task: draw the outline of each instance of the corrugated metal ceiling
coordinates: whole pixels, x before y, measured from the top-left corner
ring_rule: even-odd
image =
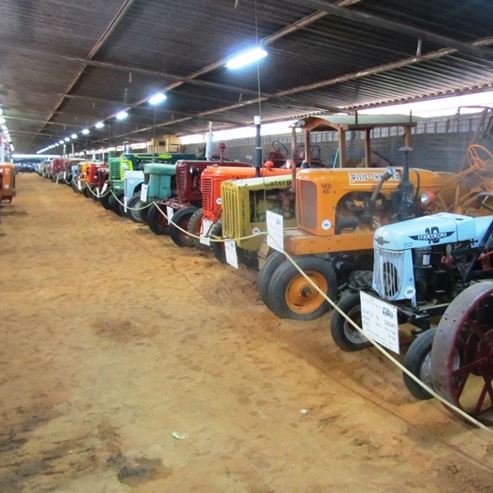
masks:
[[[77,2],[73,0],[3,0],[0,4],[0,103],[4,106],[16,149],[20,151],[34,151],[66,135],[113,115],[122,108],[131,108],[131,117],[125,122],[113,122],[110,132],[91,133],[92,140],[81,142],[85,146],[149,137],[154,133],[185,133],[205,130],[209,118],[217,128],[250,123],[258,111],[256,103],[257,75],[255,67],[236,72],[227,71],[219,61],[255,41],[254,0],[114,0]],[[402,24],[401,31],[335,15],[322,15],[314,6],[325,2],[294,0],[257,0],[258,36],[268,40],[269,57],[261,64],[262,114],[266,120],[283,119],[330,109],[349,110],[390,102],[484,88],[493,85],[493,51],[474,54],[449,49],[447,44],[425,34],[421,48],[422,58],[415,58],[419,38],[406,28],[416,28],[466,44],[490,37],[483,43],[486,48],[493,44],[493,2],[489,0],[413,0],[331,0],[332,4]],[[153,91],[166,87],[170,89],[165,105],[154,112],[144,102]],[[295,28],[302,20],[303,28]]]

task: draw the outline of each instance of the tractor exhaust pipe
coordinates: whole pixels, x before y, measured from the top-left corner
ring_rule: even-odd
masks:
[[[254,122],[256,130],[255,145],[255,160],[256,176],[260,178],[260,170],[262,166],[262,156],[261,133],[261,116],[254,116]]]
[[[226,146],[224,143],[220,143],[219,146],[220,160],[221,166],[224,162],[225,150]]]
[[[401,181],[399,185],[400,195],[400,203],[398,209],[398,215],[400,221],[405,220],[413,217],[412,211],[413,203],[413,186],[409,178],[409,155],[413,149],[409,146],[405,146],[399,149],[403,154],[403,173]]]

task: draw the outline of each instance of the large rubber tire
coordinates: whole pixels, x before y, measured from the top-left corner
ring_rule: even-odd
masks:
[[[431,362],[431,352],[436,328],[432,328],[419,335],[413,342],[408,349],[403,362],[404,366],[411,372],[430,387],[432,387]],[[420,400],[424,400],[431,399],[433,396],[417,384],[417,383],[403,372],[403,380],[406,387],[413,396]]]
[[[157,208],[159,207],[155,205],[148,208],[150,209],[147,216],[147,223],[152,232],[158,235],[165,235],[169,234],[170,227],[167,221]]]
[[[197,207],[193,206],[189,206],[181,209],[173,215],[172,222],[181,227],[183,230],[188,231],[189,222],[192,216],[196,211]],[[170,237],[177,246],[184,247],[193,247],[194,243],[193,239],[186,233],[177,228],[174,224],[171,224],[169,233]]]
[[[286,258],[285,255],[277,251],[273,251],[267,258],[259,272],[257,279],[257,287],[260,297],[265,304],[269,307],[268,298],[268,291],[270,282],[274,273],[281,264]]]
[[[188,231],[192,234],[197,235],[195,236],[200,236],[200,233],[203,215],[203,208],[198,208],[192,215],[188,223]],[[190,237],[190,241],[192,242],[194,246],[204,250],[209,248],[208,246],[201,243],[196,238]]]
[[[140,211],[140,215],[141,223],[146,224],[148,224],[148,215],[151,208],[152,210],[155,206],[154,205],[150,205],[150,206],[145,208]],[[147,205],[147,203],[143,203],[141,200],[140,205],[141,207],[145,205]]]
[[[106,190],[106,195],[103,196],[99,198],[99,201],[104,208],[104,209],[108,210],[112,209],[112,206],[110,201],[112,197],[112,196],[111,192],[107,191]]]
[[[83,195],[87,198],[92,198],[93,196],[89,188],[89,185],[86,185],[83,190]]]
[[[331,334],[334,341],[340,349],[348,352],[352,352],[362,350],[372,345],[366,338],[350,325],[342,315],[338,311],[334,310],[331,316],[330,327]],[[338,303],[338,307],[361,327],[361,306],[359,293],[352,293],[342,297]]]
[[[140,211],[136,210],[131,210],[128,208],[138,208],[142,207],[142,205],[140,201],[140,193],[136,194],[134,194],[127,203],[127,210],[126,217],[131,220],[135,223],[139,223],[141,222],[140,217]]]
[[[124,200],[124,192],[123,190],[119,190],[119,191],[115,193],[116,199],[114,196],[113,199],[113,210],[118,216],[123,217],[124,215],[124,207],[122,204]]]
[[[270,282],[267,296],[268,306],[272,311],[282,318],[298,320],[313,320],[321,316],[330,309],[330,305],[306,280],[290,262],[287,258],[275,271]],[[327,260],[313,256],[307,256],[297,259],[298,266],[316,282],[327,294],[331,299],[336,300],[338,288],[336,274],[331,264]]]
[[[223,242],[211,241],[211,249],[216,259],[222,264],[226,264],[226,257],[224,244]],[[210,236],[213,237],[222,238],[222,225],[221,221],[217,221],[212,227],[210,231]]]

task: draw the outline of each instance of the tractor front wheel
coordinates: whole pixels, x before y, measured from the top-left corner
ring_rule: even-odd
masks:
[[[202,222],[203,216],[203,208],[198,208],[192,215],[188,223],[188,231],[192,234],[196,236],[200,236]],[[193,237],[190,237],[190,241],[193,242],[193,245],[202,249],[207,249],[208,247],[200,242],[199,240]]]
[[[139,209],[142,205],[140,198],[140,193],[133,195],[127,203],[127,210],[126,217],[130,219],[135,223],[141,223],[140,214],[141,211],[134,209]]]
[[[181,209],[173,215],[172,222],[170,229],[170,237],[174,242],[177,245],[181,247],[194,247],[194,239],[187,234],[190,221],[193,215],[197,211],[197,207],[193,206],[189,206]]]
[[[124,192],[125,191],[121,190],[115,193],[115,195],[117,197],[113,197],[113,210],[118,216],[123,217],[124,215],[124,206],[122,205],[124,200]]]
[[[216,259],[221,263],[226,264],[226,258],[224,242],[211,241],[211,248]],[[212,227],[210,231],[210,235],[211,239],[222,238],[222,225],[221,221],[217,221]]]
[[[268,306],[269,305],[267,300],[268,296],[269,285],[271,280],[274,273],[281,264],[285,259],[285,255],[278,251],[274,251],[270,254],[269,254],[259,272],[257,279],[257,288],[259,292],[260,297],[264,303]]]
[[[436,328],[432,328],[419,335],[413,342],[408,349],[403,362],[404,366],[408,370],[430,387],[432,387],[431,366],[431,352]],[[430,394],[407,375],[403,372],[403,380],[406,387],[415,398],[421,400],[426,400],[432,398],[432,395]]]
[[[160,206],[155,204],[155,205],[150,207],[147,216],[147,223],[152,232],[153,232],[157,235],[165,235],[169,233],[170,226],[167,220],[160,211],[163,211],[164,206]]]
[[[267,304],[272,311],[282,318],[301,320],[313,320],[319,317],[329,310],[330,306],[325,299],[313,286],[292,264],[289,260],[284,260],[275,271],[269,286]],[[334,300],[337,293],[337,279],[333,268],[327,260],[312,256],[308,256],[297,259],[296,263],[316,286]]]
[[[112,209],[112,205],[110,201],[112,197],[112,195],[110,191],[106,191],[104,195],[99,198],[99,201],[104,208],[104,209],[108,210]]]
[[[331,315],[330,328],[331,334],[334,341],[340,349],[349,352],[359,351],[368,347],[372,344],[358,331],[335,309]],[[342,297],[337,306],[355,323],[360,327],[362,322],[361,313],[360,293],[352,293]]]

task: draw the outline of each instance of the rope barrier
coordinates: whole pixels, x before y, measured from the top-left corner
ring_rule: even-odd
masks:
[[[379,344],[371,338],[367,336],[361,327],[355,322],[342,310],[337,305],[301,268],[291,256],[285,251],[283,246],[278,244],[275,238],[270,237],[277,245],[277,250],[285,256],[286,258],[302,276],[331,306],[336,311],[356,330],[361,334],[384,356],[400,370],[427,392],[439,401],[445,406],[478,428],[493,434],[493,430],[489,428],[479,421],[455,405],[451,403],[442,397],[399,362],[398,360]],[[154,205],[166,220],[176,228],[189,236],[198,240],[202,238],[186,230],[175,223],[163,212],[157,203],[154,201],[141,208],[126,208],[132,210],[141,210]],[[226,239],[224,238],[209,238],[210,241],[217,242],[233,241],[235,242],[261,236],[266,236],[268,232],[259,232],[259,233],[237,238]],[[125,206],[116,196],[112,190],[110,190],[117,202]]]

